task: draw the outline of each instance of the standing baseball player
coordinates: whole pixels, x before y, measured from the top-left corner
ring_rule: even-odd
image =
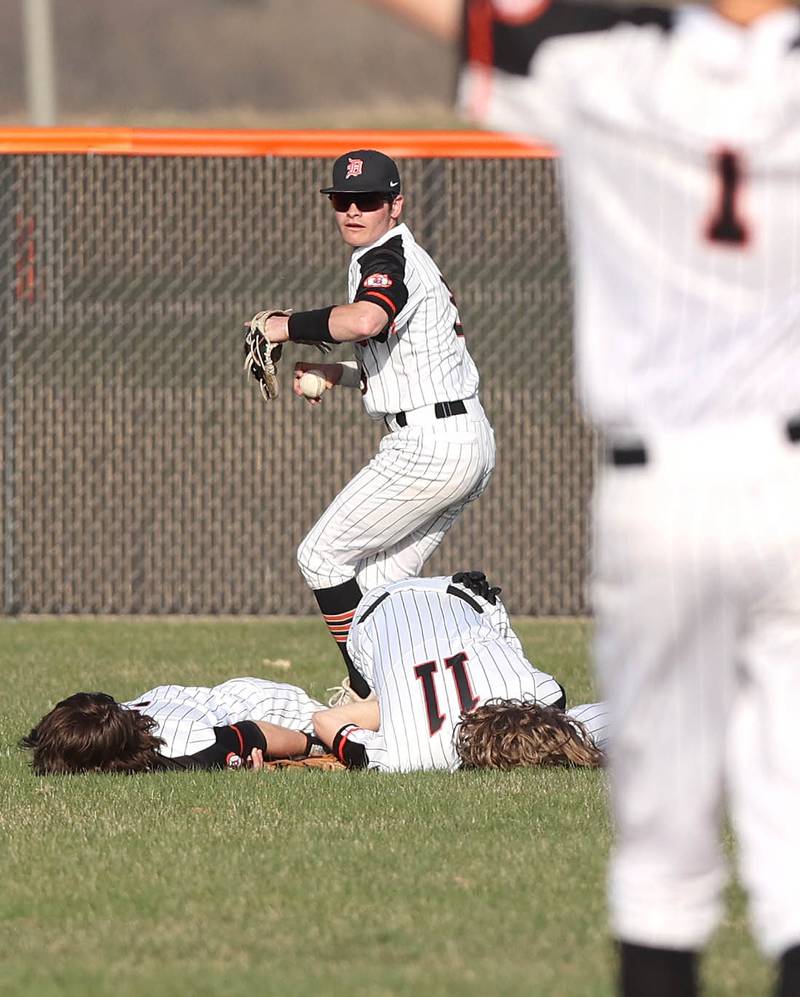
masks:
[[[489,700],[529,698],[545,705],[565,706],[565,691],[553,677],[536,669],[526,658],[497,593],[480,573],[459,573],[451,577],[407,579],[368,591],[358,606],[347,644],[354,667],[378,700],[341,706],[314,716],[315,733],[349,767],[369,767],[384,771],[408,771],[457,768],[460,764],[453,735],[461,717]]]
[[[31,750],[33,770],[39,775],[88,772],[109,772],[128,773],[169,769],[240,768],[255,751],[261,756],[281,758],[307,755],[315,750],[311,717],[323,707],[298,687],[257,678],[234,678],[214,687],[158,686],[127,702],[120,703],[106,693],[76,693],[56,705],[22,741],[22,746]]]
[[[344,487],[298,547],[298,563],[348,667],[345,694],[367,695],[364,679],[354,669],[346,646],[350,623],[363,593],[378,585],[417,575],[465,506],[485,490],[495,463],[494,435],[478,398],[479,375],[467,349],[455,301],[440,271],[400,218],[403,208],[402,182],[395,161],[378,151],[367,149],[348,152],[334,162],[332,184],[320,192],[329,196],[340,235],[353,250],[348,273],[348,303],[289,315],[261,312],[248,325],[273,345],[291,341],[319,344],[354,343],[355,364],[297,364],[294,390],[301,395],[300,379],[309,366],[324,372],[326,389],[341,384],[360,385],[368,416],[384,422],[388,431],[375,457]]]
[[[695,995],[697,955],[718,923],[725,875],[720,828],[725,790],[739,840],[742,876],[750,894],[753,925],[765,952],[780,959],[780,995],[800,995],[800,756],[795,705],[800,699],[800,236],[800,10],[780,0],[717,0],[712,7],[633,11],[557,0],[509,15],[506,4],[470,0],[462,104],[491,127],[534,135],[560,147],[576,283],[576,352],[580,387],[587,412],[606,438],[606,460],[596,488],[594,590],[597,665],[610,711],[610,776],[617,837],[610,872],[610,906],[620,951],[624,995]]]

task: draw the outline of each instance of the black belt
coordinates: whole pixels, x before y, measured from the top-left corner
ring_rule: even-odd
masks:
[[[454,400],[456,401],[440,402],[435,403],[434,412],[436,419],[443,419],[451,416],[466,414],[466,406],[464,400]],[[395,414],[394,418],[400,428],[406,427],[408,423],[406,413],[401,411]]]
[[[635,466],[642,466],[648,464],[648,456],[646,448],[642,445],[631,445],[629,446],[615,446],[608,448],[606,453],[607,461],[614,466],[618,467]]]
[[[646,447],[641,444],[633,444],[626,446],[612,446],[607,449],[606,454],[607,462],[616,467],[644,466],[650,461]],[[789,420],[785,426],[785,432],[788,439],[793,444],[800,443],[800,417],[796,417]]]

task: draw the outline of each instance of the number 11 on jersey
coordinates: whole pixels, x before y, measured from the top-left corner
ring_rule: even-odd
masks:
[[[430,735],[435,735],[443,726],[447,716],[440,709],[435,676],[439,671],[437,661],[430,661],[414,666],[414,672],[421,685],[428,722]],[[467,667],[468,656],[463,650],[444,660],[444,666],[455,683],[461,714],[472,711],[478,704],[480,699],[474,695]]]

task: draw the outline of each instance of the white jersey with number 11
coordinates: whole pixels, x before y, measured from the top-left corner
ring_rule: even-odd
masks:
[[[552,676],[538,670],[527,660],[500,601],[494,605],[447,577],[406,580],[371,590],[360,602],[347,645],[355,665],[377,696],[380,707],[380,730],[376,732],[358,730],[348,735],[348,740],[366,745],[369,767],[385,771],[412,771],[422,769],[454,769],[458,764],[453,742],[454,729],[461,715],[492,699],[530,698],[542,703],[564,705],[564,691]]]

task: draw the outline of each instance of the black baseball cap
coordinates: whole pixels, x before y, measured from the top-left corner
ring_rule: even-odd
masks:
[[[341,193],[380,193],[394,196],[401,192],[401,181],[397,165],[391,158],[376,150],[366,149],[348,152],[339,157],[333,165],[333,181],[331,186],[323,188],[319,191],[324,194]]]

